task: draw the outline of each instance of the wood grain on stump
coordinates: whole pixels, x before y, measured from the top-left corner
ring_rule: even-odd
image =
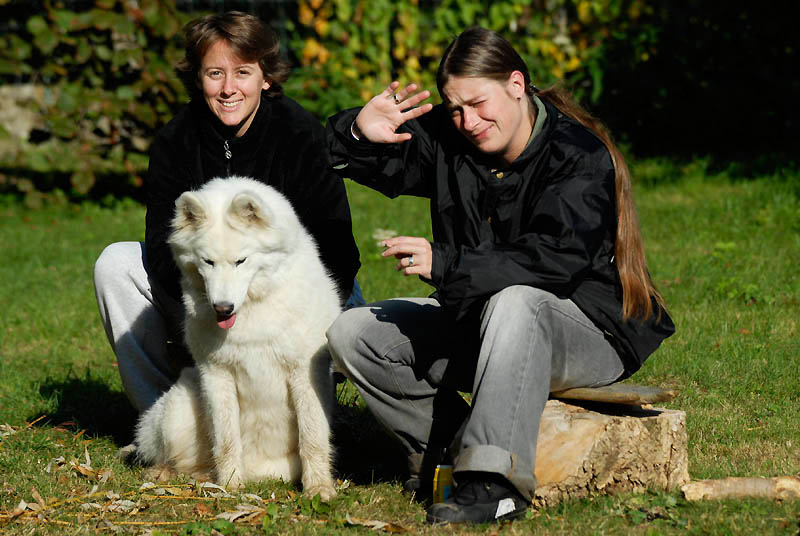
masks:
[[[687,440],[685,411],[653,408],[615,403],[549,400],[545,408],[540,425],[535,472],[538,482],[534,503],[539,506],[549,506],[564,500],[599,494],[612,494],[624,492],[639,492],[648,489],[672,489],[689,482]],[[595,392],[596,397],[606,396]]]

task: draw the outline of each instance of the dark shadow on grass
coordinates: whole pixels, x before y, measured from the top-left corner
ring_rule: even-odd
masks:
[[[111,437],[116,445],[123,446],[132,441],[137,414],[125,395],[118,391],[112,391],[104,380],[92,377],[88,371],[84,378],[70,378],[59,380],[46,379],[39,388],[42,397],[54,401],[56,410],[46,414],[39,424],[60,425],[78,431],[83,429],[88,437]],[[35,415],[30,421],[41,416]]]
[[[333,441],[336,454],[335,459],[335,473],[338,478],[351,480],[354,484],[365,485],[380,482],[402,482],[407,476],[406,456],[400,447],[377,422],[368,410],[360,408],[354,404],[340,404],[335,409],[333,428]]]

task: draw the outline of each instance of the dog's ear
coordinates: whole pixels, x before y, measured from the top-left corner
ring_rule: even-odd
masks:
[[[250,192],[244,191],[235,195],[231,203],[229,210],[230,216],[243,222],[248,226],[260,226],[267,227],[271,226],[273,215],[267,206],[262,202],[258,196]]]
[[[207,220],[207,212],[200,199],[197,195],[191,192],[184,192],[176,201],[176,211],[172,226],[175,231],[188,228],[197,229]]]

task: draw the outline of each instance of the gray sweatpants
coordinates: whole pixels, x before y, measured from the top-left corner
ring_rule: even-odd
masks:
[[[355,385],[376,417],[403,445],[409,456],[409,466],[420,468],[425,451],[449,446],[457,451],[454,472],[478,471],[502,474],[530,501],[537,485],[534,470],[539,421],[550,392],[578,386],[599,386],[613,383],[624,371],[622,361],[601,332],[571,301],[528,286],[511,286],[491,297],[472,333],[456,332],[443,320],[440,306],[434,299],[414,298],[388,300],[345,311],[330,328],[327,334],[334,361]],[[469,406],[457,391],[472,392],[472,402]]]
[[[101,318],[106,334],[118,361],[118,367],[124,390],[134,407],[141,412],[150,407],[178,378],[183,367],[193,363],[182,342],[183,304],[170,296],[147,274],[144,243],[136,242],[118,242],[107,246],[96,261],[94,269],[94,284]],[[346,306],[364,304],[359,285],[355,282],[354,290]]]

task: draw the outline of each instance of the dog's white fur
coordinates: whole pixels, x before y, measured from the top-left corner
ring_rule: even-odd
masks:
[[[289,202],[276,190],[251,179],[232,177],[213,180],[198,191],[183,193],[176,202],[176,213],[169,242],[181,274],[186,312],[185,339],[197,366],[185,369],[176,384],[142,415],[136,429],[136,452],[138,459],[171,472],[211,477],[227,488],[237,488],[249,481],[272,478],[303,482],[304,493],[312,496],[318,493],[326,500],[336,494],[331,471],[330,419],[333,403],[333,390],[325,331],[341,311],[335,285],[321,263],[313,239],[303,227]],[[234,317],[225,315],[232,305]]]

